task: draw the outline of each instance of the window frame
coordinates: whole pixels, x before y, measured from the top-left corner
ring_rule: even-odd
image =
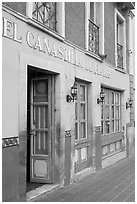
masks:
[[[84,83],[80,82],[80,84],[78,81],[77,85],[78,89],[77,95],[77,99],[75,103],[75,130],[76,128],[76,123],[77,125],[77,133],[78,135],[77,140],[75,137],[75,142],[81,141],[86,139],[87,141],[88,137],[88,94],[87,96],[88,90],[88,85]],[[80,100],[80,86],[84,86],[85,88],[85,100],[83,101]],[[81,115],[80,110],[81,104],[84,104],[85,106],[85,119],[81,119]],[[85,131],[86,137],[82,137],[81,134],[80,130],[81,128],[81,123],[85,123]],[[76,109],[77,111],[77,119],[76,116]]]
[[[125,71],[126,65],[126,21],[125,19],[119,11],[115,8],[115,63],[116,69]],[[119,23],[119,25],[121,24],[121,31],[119,32],[122,32],[122,44],[121,44],[123,48],[123,66],[122,68],[118,67],[118,62],[117,58],[118,54],[117,47],[118,41],[118,18],[121,23]]]
[[[121,92],[119,92],[117,91],[104,88],[103,87],[105,94],[105,104],[102,104],[101,107],[101,128],[102,126],[101,130],[102,130],[101,134],[102,136],[107,135],[116,134],[114,133],[121,132],[121,123],[122,119],[121,108],[122,108],[121,103]],[[105,126],[105,122],[108,122],[109,124],[109,131],[107,134],[106,131]],[[105,110],[106,107],[108,107],[108,112],[109,118],[105,118],[106,111]],[[108,92],[109,98],[108,103],[106,103],[106,92]],[[116,104],[116,97],[117,93],[119,97],[119,104]],[[116,116],[116,109],[118,106],[119,113],[119,117]],[[112,96],[111,96],[113,92],[114,96],[114,103],[111,102]],[[117,125],[116,121],[119,121],[119,127],[118,131],[116,128],[117,128],[116,124]],[[114,107],[114,117],[112,117],[112,107]],[[114,128],[112,128],[112,121],[114,121]]]
[[[94,2],[94,22],[99,28],[99,54],[97,55],[104,55],[104,2]],[[85,48],[87,52],[87,54],[92,54],[90,55],[94,54],[93,55],[95,54],[91,52],[89,50],[89,27],[90,11],[90,2],[85,2]],[[99,16],[96,14],[100,13],[100,15]],[[99,3],[100,5],[100,6],[98,5]],[[96,11],[99,10],[99,12]]]

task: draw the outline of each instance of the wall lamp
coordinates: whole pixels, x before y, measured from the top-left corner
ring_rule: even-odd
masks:
[[[104,104],[105,100],[105,94],[103,90],[101,90],[100,94],[100,98],[97,99],[97,104],[102,103],[100,104]]]
[[[71,88],[71,95],[67,95],[66,97],[66,101],[70,103],[72,100],[74,102],[77,98],[77,86],[75,82],[74,82],[73,86]]]
[[[126,101],[126,109],[131,108],[132,104],[132,100],[130,99],[129,98],[127,103]]]

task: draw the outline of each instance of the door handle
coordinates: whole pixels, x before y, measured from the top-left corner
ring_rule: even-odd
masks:
[[[36,135],[35,131],[31,130],[30,133],[30,135],[36,136]]]

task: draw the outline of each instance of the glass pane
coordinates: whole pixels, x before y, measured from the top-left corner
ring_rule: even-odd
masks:
[[[102,104],[101,106],[101,119],[103,119],[103,108],[104,108]]]
[[[103,121],[101,121],[101,133],[102,135],[104,130],[103,129]]]
[[[104,156],[108,154],[108,146],[106,145],[102,147],[102,152],[103,156]]]
[[[84,85],[80,85],[80,101],[85,101],[85,86]]]
[[[111,103],[114,104],[114,92],[111,92]]]
[[[77,106],[78,106],[76,102],[75,105],[75,118],[77,121],[78,116],[77,112],[78,114],[77,110]]]
[[[41,154],[48,155],[48,133],[44,131],[36,131],[34,137],[33,135],[34,149],[34,154]]]
[[[54,30],[56,30],[56,3],[54,2],[37,2],[33,3],[33,11],[32,15],[34,19],[45,25]]]
[[[116,149],[119,150],[121,149],[121,141],[117,141],[116,144]]]
[[[85,122],[81,122],[81,127],[80,128],[81,132],[80,130],[81,136],[81,138],[86,138],[86,123]]]
[[[78,140],[78,123],[75,123],[75,140]]]
[[[109,104],[109,91],[108,90],[104,90],[105,92],[105,104]]]
[[[118,131],[120,131],[120,118],[118,121]]]
[[[94,23],[94,2],[90,2],[90,18]]]
[[[42,106],[40,107],[41,109],[40,115],[41,113],[40,122],[40,128],[48,128],[48,106]]]
[[[110,152],[116,151],[115,150],[115,143],[111,143],[113,144],[110,144]]]
[[[120,120],[116,120],[116,129],[115,127],[116,131],[118,131],[120,130]]]
[[[114,131],[114,120],[112,120],[111,123],[111,129],[113,133]]]
[[[105,121],[105,125],[104,130],[105,128],[105,134],[108,134],[110,132],[109,128],[110,126],[110,122],[109,121]]]
[[[116,106],[116,119],[120,117],[120,107],[118,106]]]
[[[40,128],[38,129],[43,128],[48,128],[48,106],[39,106],[35,105],[34,108],[34,119],[33,123],[35,127],[36,128]]]
[[[78,154],[78,149],[75,149],[75,163],[78,163],[79,159]]]
[[[81,104],[80,109],[80,117],[81,119],[85,119],[85,104]]]
[[[109,117],[109,106],[105,106],[104,117],[105,119],[109,119],[110,115]]]
[[[114,106],[111,106],[111,117],[114,118]]]
[[[120,104],[120,100],[119,93],[116,93],[116,98],[115,96],[116,100],[115,98],[116,105],[119,105]]]
[[[34,91],[33,95],[34,94],[33,98],[34,102],[48,102],[48,80],[37,80],[39,81],[34,81]]]
[[[84,161],[82,160],[87,160],[87,147],[83,147],[85,148],[81,148],[81,160]]]

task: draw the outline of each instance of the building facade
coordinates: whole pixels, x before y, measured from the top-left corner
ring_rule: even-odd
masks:
[[[2,64],[3,68],[2,75],[3,124],[2,139],[2,174],[3,178],[2,183],[3,201],[26,201],[36,185],[43,187],[43,191],[49,187],[62,187],[74,181],[83,173],[91,173],[108,166],[128,156],[128,133],[127,128],[134,125],[134,58],[133,35],[134,31],[132,32],[134,17],[133,9],[136,5],[132,2],[29,2],[3,2],[2,7],[3,28],[2,39]]]

